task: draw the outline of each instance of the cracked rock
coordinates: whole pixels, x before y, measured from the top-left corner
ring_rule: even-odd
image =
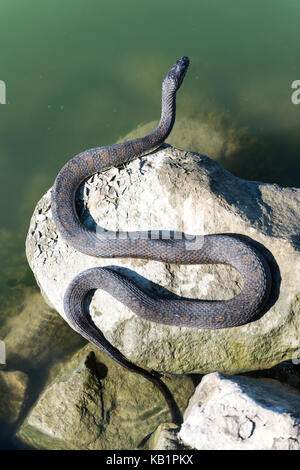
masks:
[[[194,449],[203,450],[281,450],[300,449],[300,395],[298,390],[270,379],[264,380],[238,376],[228,376],[217,373],[212,373],[204,377],[195,392],[184,415],[184,422],[179,433],[179,439],[186,445]]]

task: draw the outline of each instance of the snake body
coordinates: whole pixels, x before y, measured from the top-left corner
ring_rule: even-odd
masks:
[[[84,337],[98,346],[124,367],[141,374],[159,386],[164,394],[163,385],[158,385],[158,377],[154,371],[149,372],[130,362],[115,348],[107,341],[101,332],[84,312],[83,301],[89,291],[100,288],[108,292],[138,315],[150,321],[186,327],[212,329],[233,327],[249,322],[262,310],[269,296],[271,281],[269,266],[262,254],[249,244],[229,235],[204,235],[202,247],[195,249],[187,249],[185,239],[165,239],[161,236],[156,239],[141,237],[138,232],[131,232],[126,238],[119,233],[103,231],[96,233],[88,229],[80,222],[75,209],[75,194],[81,182],[91,175],[125,163],[151,152],[159,147],[165,140],[171,131],[175,120],[175,96],[182,82],[189,64],[188,57],[181,57],[171,68],[162,83],[162,109],[160,122],[155,130],[147,136],[112,146],[99,147],[87,150],[77,155],[67,162],[56,178],[52,192],[51,208],[56,228],[65,241],[77,250],[90,256],[110,258],[134,258],[149,259],[174,264],[214,264],[218,263],[230,265],[237,269],[243,278],[243,289],[235,298],[224,301],[206,301],[191,299],[167,299],[145,291],[124,275],[110,268],[93,268],[85,271],[74,278],[68,287],[64,299],[64,308],[69,323]]]

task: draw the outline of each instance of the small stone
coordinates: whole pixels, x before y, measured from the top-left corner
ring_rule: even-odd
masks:
[[[96,224],[109,230],[166,230],[184,231],[191,234],[232,233],[248,237],[260,247],[271,265],[273,286],[270,309],[257,320],[239,327],[215,330],[201,330],[163,325],[140,318],[108,294],[98,289],[92,297],[89,310],[95,323],[110,342],[132,361],[148,368],[173,373],[208,373],[215,370],[232,373],[268,368],[281,361],[291,359],[300,346],[300,301],[299,297],[300,257],[295,237],[300,225],[300,189],[243,180],[232,175],[216,162],[205,156],[165,146],[152,154],[94,176],[89,181],[90,193],[85,196],[81,190],[77,195],[77,203],[83,202],[87,209],[82,215],[81,222],[94,229]],[[242,285],[241,276],[231,267],[220,265],[201,265],[197,266],[167,265],[153,260],[96,258],[80,253],[67,244],[56,231],[48,209],[46,224],[40,224],[38,217],[50,203],[50,190],[38,203],[33,215],[26,242],[27,258],[46,299],[64,318],[63,299],[69,283],[80,272],[96,266],[120,266],[132,278],[137,280],[141,286],[162,294],[167,290],[181,296],[210,300],[231,298],[240,292]],[[115,199],[116,203],[103,203],[107,189],[106,180],[124,182],[124,193]],[[57,237],[57,243],[39,246],[31,233],[36,224],[39,231],[51,238]]]
[[[28,382],[28,376],[24,372],[18,371],[8,371],[2,370],[0,373],[0,423],[12,424],[17,421],[20,416],[26,398],[26,394]]]

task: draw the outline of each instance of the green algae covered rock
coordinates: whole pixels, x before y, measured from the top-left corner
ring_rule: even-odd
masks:
[[[21,442],[34,448],[47,449],[132,449],[147,447],[148,436],[162,423],[171,419],[165,400],[157,388],[151,383],[139,375],[131,373],[113,361],[95,347],[88,345],[75,354],[65,365],[61,372],[43,392],[18,432],[17,437]],[[194,390],[193,381],[188,377],[169,377],[164,379],[177,402],[183,412]]]
[[[176,424],[172,423],[164,423],[158,426],[158,427],[151,437],[149,441],[149,448],[153,450],[177,450],[185,448],[178,440],[177,435],[180,429]]]

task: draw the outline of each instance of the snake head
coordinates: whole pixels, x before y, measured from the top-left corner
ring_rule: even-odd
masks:
[[[180,87],[182,83],[189,65],[189,58],[185,56],[183,56],[175,62],[168,72],[163,82],[163,87],[168,87],[169,91],[173,91],[176,92]]]

